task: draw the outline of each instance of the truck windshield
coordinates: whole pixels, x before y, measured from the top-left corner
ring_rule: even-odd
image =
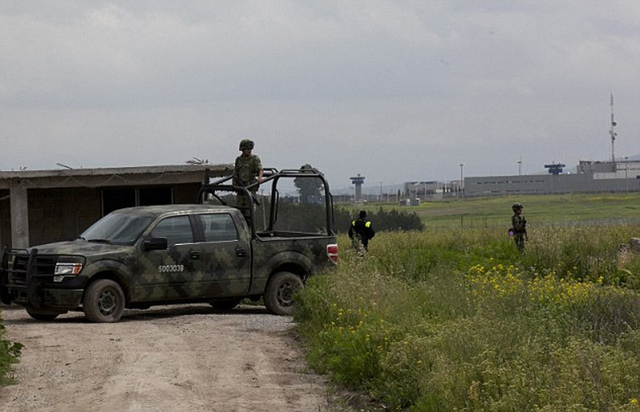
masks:
[[[80,238],[90,242],[92,241],[116,244],[125,245],[132,245],[153,220],[152,216],[132,215],[117,213],[111,213],[95,223],[81,234]]]

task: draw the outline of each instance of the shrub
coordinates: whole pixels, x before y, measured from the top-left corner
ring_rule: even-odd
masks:
[[[0,387],[9,384],[16,382],[11,376],[11,365],[18,362],[23,345],[16,342],[13,343],[4,339],[4,334],[5,328],[2,322],[1,315],[0,318]],[[0,309],[0,315],[2,314]]]

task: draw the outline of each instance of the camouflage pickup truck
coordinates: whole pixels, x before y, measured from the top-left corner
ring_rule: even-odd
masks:
[[[0,276],[0,299],[7,304],[13,302],[24,307],[33,319],[48,321],[70,310],[82,310],[89,320],[97,322],[117,322],[126,308],[144,309],[154,305],[206,302],[219,309],[230,310],[245,298],[262,299],[269,312],[289,316],[293,310],[292,294],[311,275],[334,265],[338,258],[338,249],[332,227],[333,216],[331,195],[322,175],[314,171],[272,171],[265,180],[271,187],[271,198],[258,199],[247,189],[224,184],[224,179],[213,184],[205,184],[198,195],[199,203],[190,205],[163,205],[134,207],[117,210],[105,216],[86,230],[75,240],[48,244],[24,249],[4,249]],[[277,182],[284,177],[310,178],[313,174],[325,191],[322,229],[304,232],[277,229],[278,213],[280,199]],[[231,203],[236,196],[253,196],[254,202],[261,205],[259,214],[255,205],[246,214]],[[262,230],[248,222],[264,221]],[[224,197],[220,193],[225,191],[235,194]]]

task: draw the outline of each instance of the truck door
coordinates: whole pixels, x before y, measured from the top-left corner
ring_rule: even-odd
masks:
[[[171,299],[191,298],[199,296],[202,288],[198,284],[202,279],[202,256],[200,244],[194,242],[193,225],[193,216],[170,216],[162,220],[153,228],[149,237],[167,239],[167,249],[143,251],[142,258],[146,261],[144,272],[137,280],[136,290],[139,294],[140,300],[151,301]]]
[[[238,296],[245,295],[249,290],[251,278],[251,250],[248,237],[244,232],[239,231],[236,223],[229,213],[199,214],[205,241],[202,244],[202,252],[203,276],[210,282],[207,297],[213,297]]]

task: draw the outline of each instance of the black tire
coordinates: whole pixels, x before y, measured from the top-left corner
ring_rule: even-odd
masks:
[[[26,310],[30,317],[31,317],[36,320],[41,321],[51,321],[55,319],[59,316],[59,313],[42,311],[38,311],[31,309],[26,309]]]
[[[6,305],[10,305],[12,300],[12,296],[9,292],[7,284],[8,284],[8,274],[5,272],[0,272],[0,302],[4,303]]]
[[[208,303],[212,306],[212,307],[218,310],[225,311],[229,311],[235,308],[241,301],[241,299],[230,299],[228,300],[212,301]]]
[[[83,301],[83,307],[86,318],[93,322],[107,323],[116,322],[120,319],[124,311],[125,305],[125,298],[124,293],[119,284],[114,281],[106,279],[101,279],[90,284],[85,293]]]
[[[273,274],[267,284],[264,296],[265,305],[268,311],[274,314],[281,315],[293,315],[294,305],[293,296],[296,290],[304,286],[302,279],[298,276],[290,272],[283,272]]]

